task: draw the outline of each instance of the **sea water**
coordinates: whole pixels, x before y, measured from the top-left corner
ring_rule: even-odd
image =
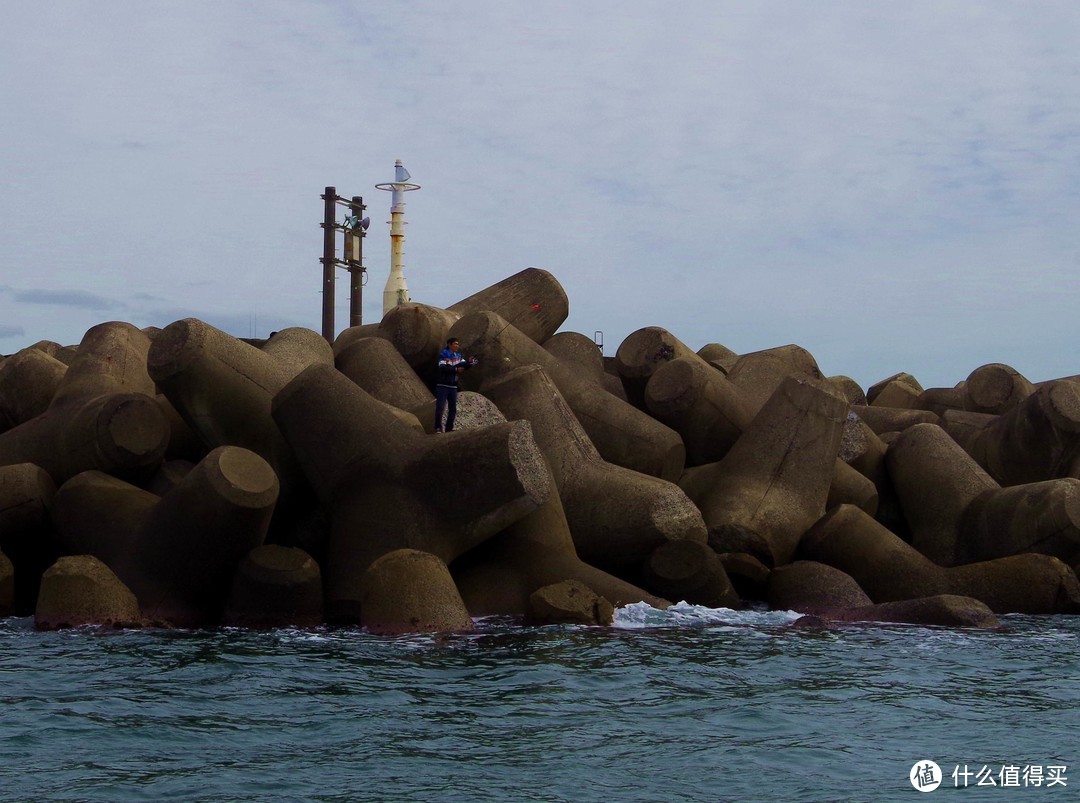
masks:
[[[72,630],[38,634],[29,619],[0,619],[0,800],[459,801],[735,801],[914,800],[929,784],[926,761],[938,766],[936,795],[952,800],[1076,800],[1080,782],[1080,618],[1005,616],[999,629],[971,630],[884,624],[794,625],[795,613],[711,609],[681,604],[662,612],[642,604],[618,610],[614,628],[526,627],[512,620],[484,619],[469,633],[386,638],[355,629],[159,631]]]

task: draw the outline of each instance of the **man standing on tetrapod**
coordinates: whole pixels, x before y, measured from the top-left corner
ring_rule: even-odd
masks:
[[[458,351],[460,344],[456,338],[452,338],[447,341],[446,348],[440,352],[438,362],[438,375],[436,387],[436,402],[435,433],[452,432],[455,419],[458,388],[458,374],[477,364],[477,357],[464,358]],[[446,410],[445,429],[443,423],[443,411]]]

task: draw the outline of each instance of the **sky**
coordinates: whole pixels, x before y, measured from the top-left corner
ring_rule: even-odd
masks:
[[[96,323],[119,319],[145,328],[195,316],[240,337],[262,337],[290,325],[322,330],[322,189],[363,196],[372,222],[365,241],[364,323],[378,322],[390,263],[389,196],[374,185],[392,180],[398,158],[422,189],[406,194],[405,274],[412,300],[445,307],[529,266],[550,270],[568,293],[571,314],[561,329],[602,338],[606,356],[642,326],[663,326],[693,349],[718,342],[740,354],[795,343],[811,351],[825,375],[848,375],[864,387],[903,370],[928,387],[952,387],[983,363],[1004,362],[1035,382],[1080,373],[1080,46],[1080,4],[1072,0],[817,0],[429,1],[290,0],[153,2],[5,2],[0,58],[0,354],[46,339],[73,345]],[[349,325],[349,276],[337,272],[336,330]]]

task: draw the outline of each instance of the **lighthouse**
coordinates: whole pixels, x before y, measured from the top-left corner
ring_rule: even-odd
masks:
[[[377,184],[375,188],[392,192],[390,229],[391,245],[391,257],[390,274],[384,289],[383,298],[383,315],[398,305],[411,301],[403,271],[404,235],[404,192],[420,189],[420,185],[408,182],[411,177],[399,158],[395,163],[395,178],[393,182]]]

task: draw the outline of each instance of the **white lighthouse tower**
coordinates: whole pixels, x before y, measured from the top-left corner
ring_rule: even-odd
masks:
[[[375,188],[392,192],[390,231],[391,241],[391,259],[390,274],[383,293],[383,315],[398,305],[411,301],[403,272],[404,220],[404,192],[420,189],[420,185],[409,183],[410,175],[399,158],[395,163],[395,181],[388,183],[377,184]]]

